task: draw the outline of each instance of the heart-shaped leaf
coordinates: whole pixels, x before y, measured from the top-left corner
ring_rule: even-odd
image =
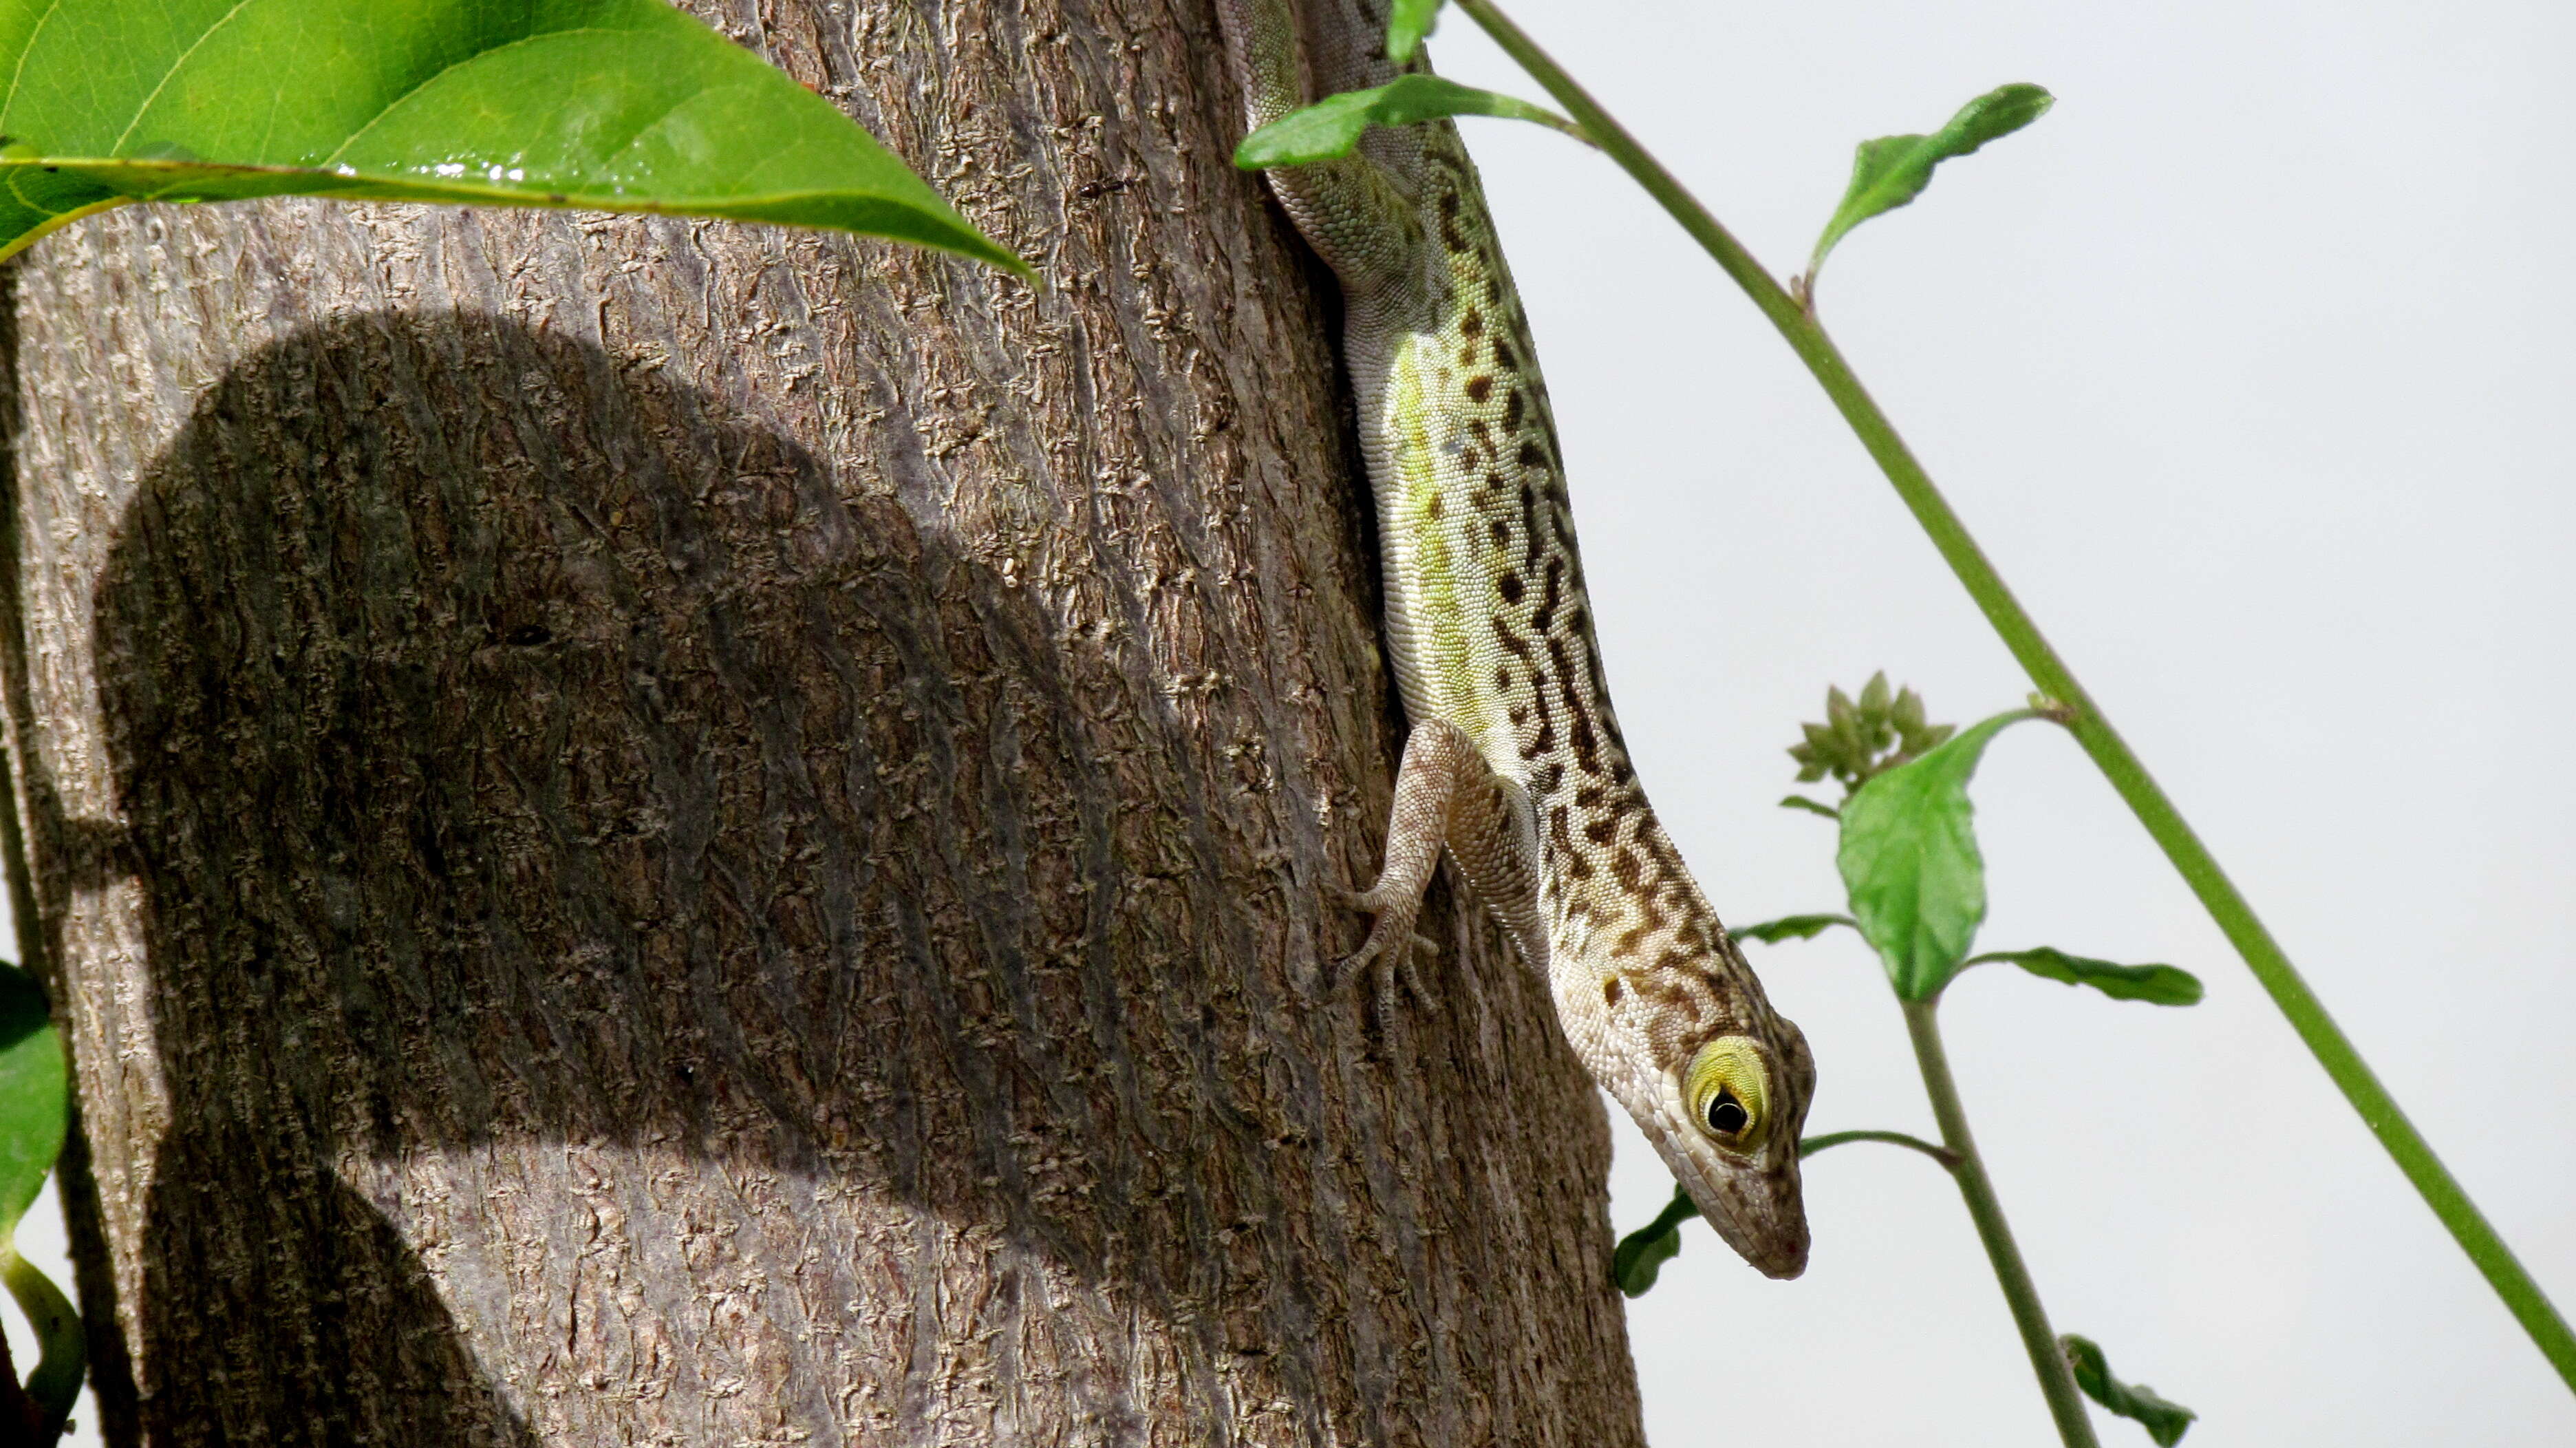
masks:
[[[1582,131],[1573,122],[1541,106],[1512,97],[1459,84],[1434,74],[1407,74],[1383,86],[1337,94],[1290,113],[1250,133],[1240,145],[1233,161],[1241,169],[1254,170],[1312,163],[1348,155],[1370,126],[1398,126],[1463,115],[1483,115],[1536,122],[1582,139]]]
[[[2060,1350],[2065,1354],[2079,1389],[2113,1414],[2139,1422],[2159,1448],[2174,1448],[2198,1414],[2160,1397],[2144,1385],[2126,1385],[2110,1375],[2103,1350],[2087,1338],[2070,1334],[2059,1337]]]
[[[1837,862],[1859,930],[1878,952],[1899,996],[1908,1000],[1930,999],[1962,968],[1986,909],[1982,859],[1975,840],[1967,786],[1988,743],[2004,726],[2041,715],[2033,709],[1993,717],[1963,732],[1915,760],[1868,779],[1843,806]]]
[[[2053,105],[2053,96],[2041,86],[2010,83],[1968,102],[1940,130],[1929,135],[1893,135],[1863,142],[1857,149],[1853,172],[1843,199],[1822,232],[1812,254],[1806,280],[1810,287],[1828,252],[1854,227],[1873,217],[1910,203],[1928,184],[1935,167],[1946,160],[1970,154],[1985,144],[2033,123]]]
[[[860,232],[956,252],[1028,275],[1026,264],[984,237],[840,111],[764,61],[661,0],[0,0],[0,68],[13,78],[0,98],[0,256],[83,214],[136,200],[213,201],[282,195],[682,213]]]
[[[2018,951],[1990,952],[1976,956],[1966,963],[2006,962],[2014,964],[2035,975],[2073,985],[2087,985],[2115,999],[2142,1001],[2159,1005],[2184,1006],[2198,1003],[2204,995],[2203,984],[2191,973],[2167,964],[2126,965],[2070,955],[2047,946]]]

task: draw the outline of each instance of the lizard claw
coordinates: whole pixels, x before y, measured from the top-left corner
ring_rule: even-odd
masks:
[[[1390,897],[1395,893],[1381,886],[1368,891],[1337,891],[1344,905],[1374,916],[1368,937],[1359,950],[1335,963],[1327,973],[1328,988],[1338,990],[1354,973],[1381,962],[1413,997],[1428,1004],[1432,998],[1416,967],[1418,958],[1437,958],[1438,943],[1412,929],[1419,907],[1418,901],[1410,908],[1401,908]]]

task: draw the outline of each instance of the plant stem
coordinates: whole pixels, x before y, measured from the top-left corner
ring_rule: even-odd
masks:
[[[68,1300],[49,1278],[15,1251],[14,1242],[0,1242],[0,1285],[4,1285],[35,1330],[40,1344],[40,1359],[23,1388],[40,1413],[39,1442],[53,1442],[75,1406],[86,1374],[84,1327]]]
[[[1995,1272],[2059,1432],[2068,1448],[2097,1448],[2088,1413],[2012,1235],[1972,1137],[1937,1028],[1936,1000],[1900,1002],[1927,1092],[1946,1147],[1955,1160],[1950,1168]]]
[[[1701,244],[1775,326],[1816,378],[2021,666],[2043,693],[2066,708],[2063,722],[2166,855],[2339,1089],[2569,1387],[2576,1390],[2576,1335],[2361,1057],[2217,862],[2037,628],[1810,311],[1778,283],[1677,180],[1489,0],[1456,2]]]
[[[1682,1223],[1700,1215],[1696,1204],[1685,1187],[1676,1184],[1673,1196],[1659,1213],[1637,1236],[1650,1237],[1675,1229]]]
[[[1851,1130],[1806,1137],[1801,1140],[1799,1153],[1801,1160],[1832,1147],[1859,1142],[1874,1142],[1905,1147],[1926,1155],[1946,1169],[1956,1172],[1959,1168],[1959,1159],[1954,1152],[1905,1133],[1885,1130]]]

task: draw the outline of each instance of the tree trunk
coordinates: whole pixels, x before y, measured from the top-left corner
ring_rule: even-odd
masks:
[[[956,4],[745,0],[709,16],[857,116],[1053,284],[1040,294],[984,268],[875,242],[715,223],[286,203],[106,213],[40,244],[16,277],[1,640],[39,951],[76,1059],[81,1137],[64,1170],[110,1441],[176,1444],[1633,1444],[1640,1435],[1603,1210],[1607,1131],[1540,988],[1480,917],[1435,900],[1427,1001],[1327,975],[1364,933],[1337,893],[1372,874],[1395,752],[1362,506],[1312,271],[1253,180],[1226,165],[1239,113],[1203,0]]]

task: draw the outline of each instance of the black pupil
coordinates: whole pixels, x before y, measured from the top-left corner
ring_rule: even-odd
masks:
[[[1729,1088],[1721,1087],[1720,1093],[1708,1104],[1706,1114],[1709,1125],[1714,1132],[1723,1135],[1732,1135],[1742,1132],[1749,1123],[1749,1112]]]

